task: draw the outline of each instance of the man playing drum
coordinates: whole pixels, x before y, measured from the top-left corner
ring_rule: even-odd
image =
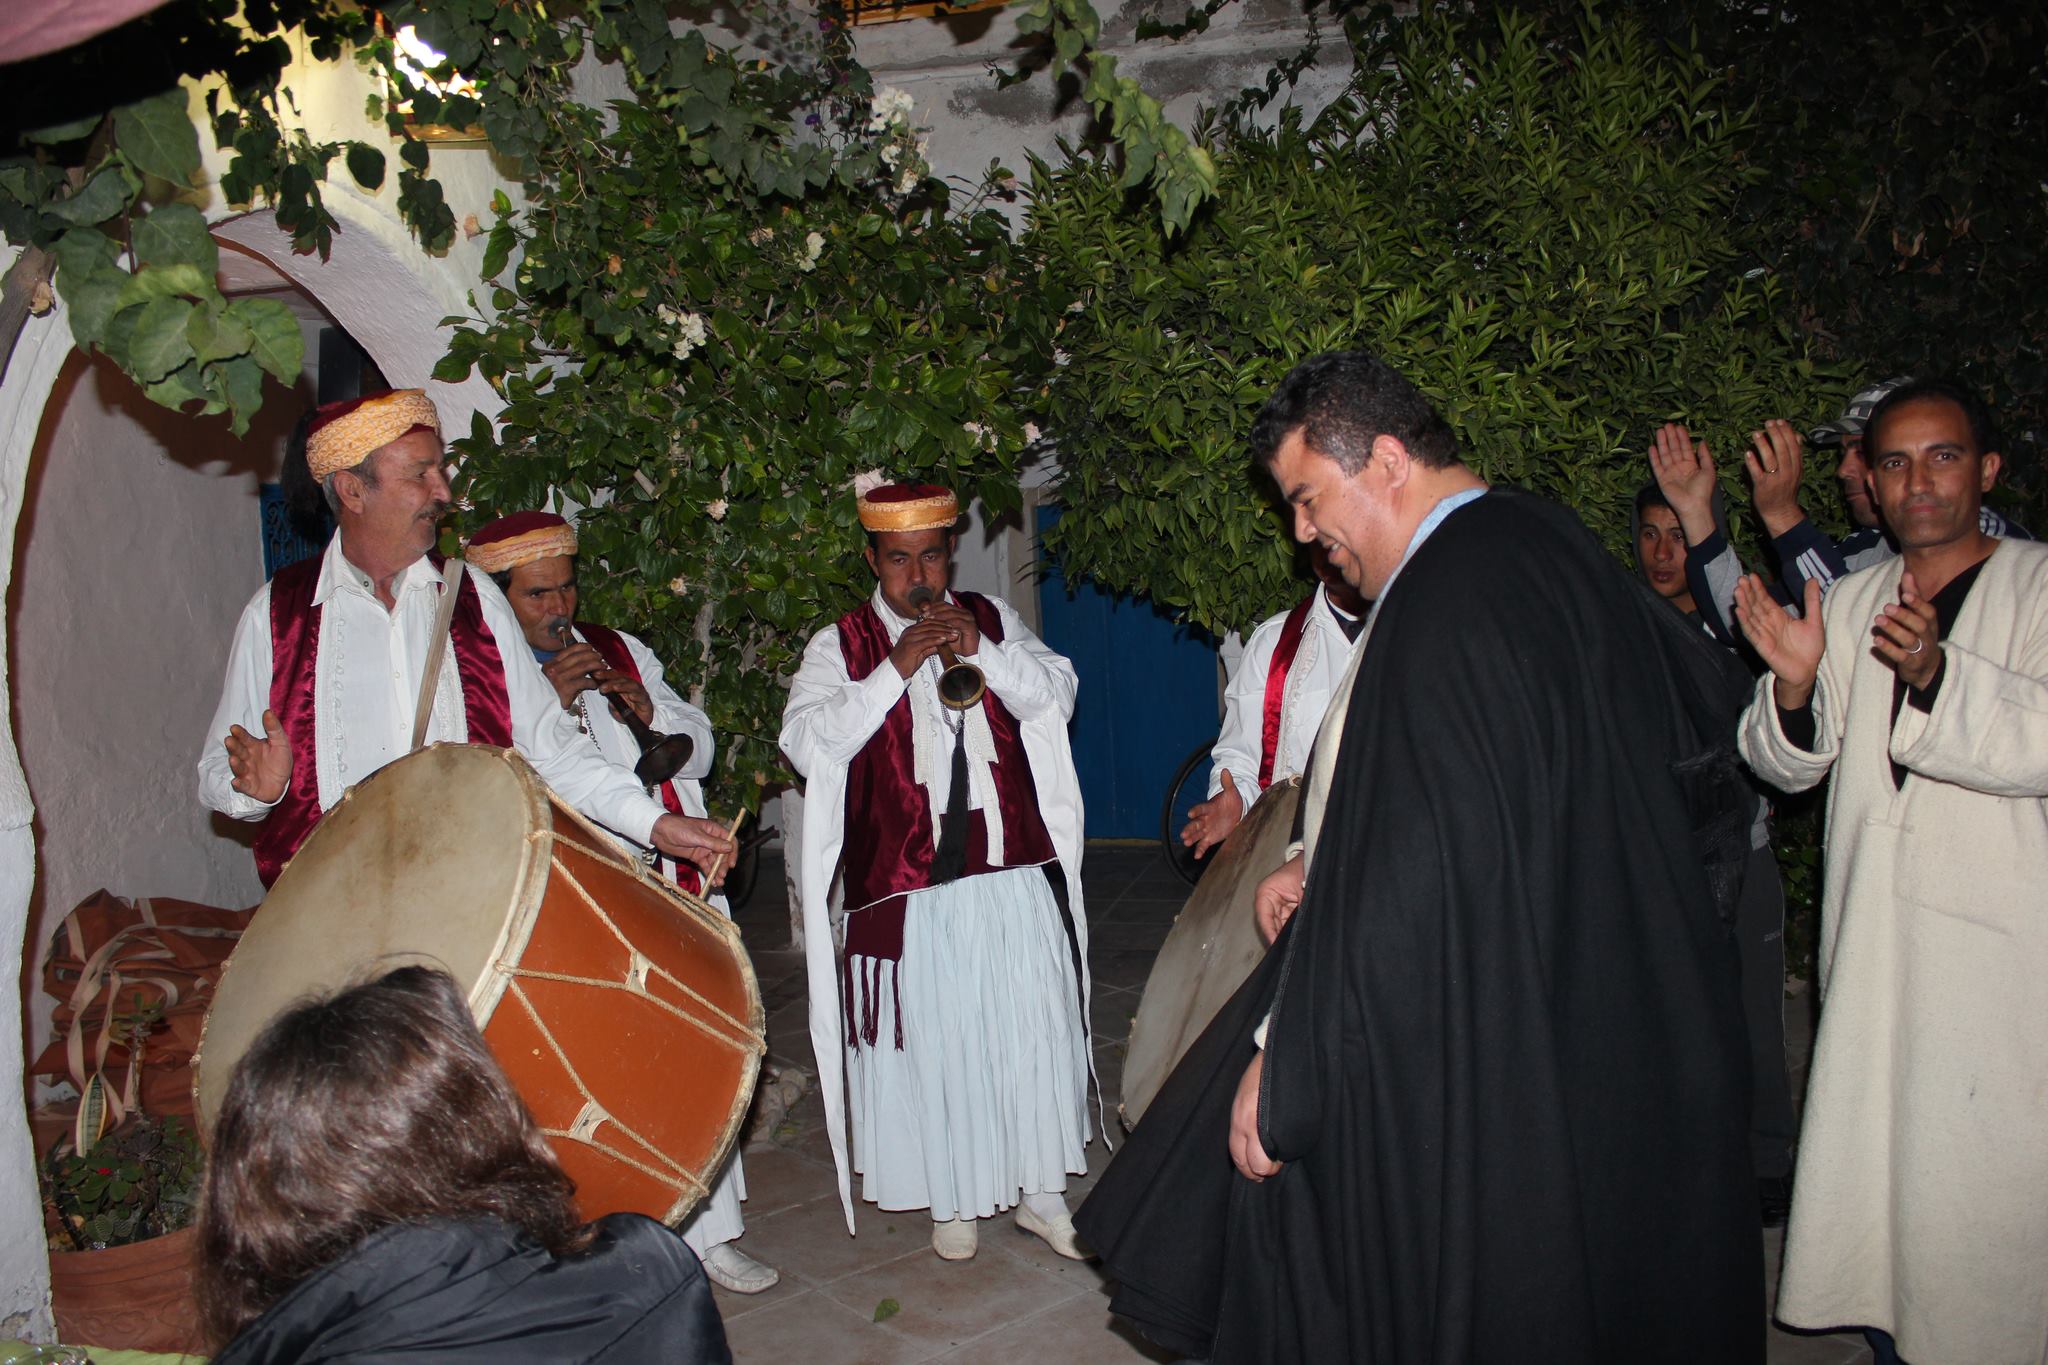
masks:
[[[1226,684],[1222,728],[1212,751],[1208,799],[1193,808],[1180,839],[1201,858],[1228,837],[1263,792],[1274,783],[1304,771],[1328,702],[1347,670],[1368,604],[1330,568],[1326,552],[1317,544],[1308,553],[1320,585],[1308,598],[1262,622],[1248,639]]]
[[[465,558],[504,591],[536,661],[580,731],[609,762],[630,773],[641,754],[639,742],[612,708],[627,705],[655,732],[688,734],[694,745],[684,766],[657,788],[666,809],[699,818],[708,814],[700,782],[711,770],[715,746],[708,716],[679,696],[666,680],[661,663],[639,639],[591,622],[578,621],[577,540],[574,529],[562,516],[527,510],[502,517],[480,528],[469,540]],[[731,1245],[745,1231],[739,1203],[747,1196],[737,1148],[726,1169],[682,1233],[715,1282],[736,1293],[761,1293],[777,1284],[780,1274]],[[661,870],[693,894],[702,890],[697,868],[657,853]],[[706,899],[730,918],[723,895],[713,894]]]
[[[945,488],[896,484],[871,489],[857,500],[877,587],[867,602],[812,638],[791,689],[780,744],[807,784],[799,879],[809,967],[812,1034],[844,1208],[852,1230],[851,1169],[862,1173],[862,1196],[886,1210],[930,1209],[935,1252],[947,1260],[971,1258],[977,1247],[976,1220],[1016,1206],[1016,1223],[1068,1257],[1082,1259],[1063,1196],[1069,1174],[1083,1173],[1089,1136],[1086,941],[1080,878],[1082,807],[1065,728],[1077,690],[1073,667],[1034,636],[1006,602],[949,588],[958,505]],[[845,912],[843,958],[835,954],[829,902],[837,879]],[[1057,860],[1068,888],[1064,909],[1044,869]]]
[[[261,824],[255,843],[259,874],[269,886],[317,821],[349,787],[409,751],[443,586],[437,557],[430,554],[451,499],[437,412],[423,390],[400,390],[321,407],[309,423],[305,460],[335,514],[339,530],[322,555],[283,569],[250,600],[236,629],[222,695],[198,764],[200,798],[216,811]],[[480,742],[517,748],[569,805],[638,843],[704,865],[732,852],[733,842],[715,822],[666,810],[581,736],[533,659],[505,597],[486,575],[471,568],[462,577],[425,727],[426,741]]]

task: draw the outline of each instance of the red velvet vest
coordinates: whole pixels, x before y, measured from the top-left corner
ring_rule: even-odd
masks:
[[[1291,609],[1284,623],[1269,664],[1263,705],[1262,744],[1258,786],[1261,792],[1271,784],[1278,752],[1286,683],[1305,631],[1309,612],[1314,604],[1316,596],[1312,595]]]
[[[844,844],[845,905],[856,911],[927,886],[936,844],[928,794],[915,780],[910,702],[907,690],[850,765],[847,784]],[[994,739],[996,757],[992,770],[1004,829],[1004,861],[999,865],[988,862],[986,824],[981,811],[971,812],[966,876],[984,874],[1005,867],[1038,866],[1056,857],[1038,808],[1038,798],[1017,722],[991,690],[981,703]],[[891,648],[885,624],[868,603],[838,621],[840,643],[850,679],[863,679],[886,660]],[[1003,641],[1001,619],[993,603],[978,594],[959,592],[955,598],[975,614],[980,635],[993,644]]]
[[[644,686],[646,682],[630,649],[620,634],[604,626],[578,621],[574,627],[597,651],[613,671],[622,673]],[[693,865],[664,856],[662,861],[668,865],[674,879],[683,890],[696,895],[702,886],[701,873]],[[672,779],[662,783],[658,790],[658,798],[666,810],[677,814],[686,813]],[[592,706],[607,704],[593,699]]]
[[[292,746],[293,768],[286,792],[259,827],[254,847],[260,879],[267,889],[320,818],[316,749],[316,661],[322,611],[313,601],[324,556],[313,556],[278,571],[271,583],[270,619],[273,647],[270,707],[277,715]],[[502,657],[485,620],[475,585],[465,571],[451,625],[451,639],[460,681],[469,742],[509,747],[512,743],[509,702]],[[438,569],[443,559],[434,554],[432,561]]]

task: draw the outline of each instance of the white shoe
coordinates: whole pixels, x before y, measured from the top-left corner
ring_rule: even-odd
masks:
[[[1094,1259],[1094,1255],[1081,1246],[1070,1214],[1063,1213],[1050,1221],[1035,1213],[1027,1206],[1020,1204],[1015,1211],[1015,1222],[1019,1230],[1041,1237],[1057,1254],[1067,1258],[1082,1261]]]
[[[952,1219],[948,1220],[935,1220],[932,1236],[932,1248],[941,1259],[951,1261],[964,1261],[974,1257],[978,1244],[977,1222],[973,1219]]]
[[[706,1274],[713,1282],[730,1291],[741,1294],[759,1294],[775,1286],[780,1278],[778,1271],[754,1259],[729,1242],[712,1246],[701,1258]]]

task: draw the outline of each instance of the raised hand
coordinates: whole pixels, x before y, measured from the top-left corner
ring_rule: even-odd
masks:
[[[1774,691],[1779,706],[1795,711],[1809,703],[1825,645],[1825,632],[1821,614],[1822,591],[1817,580],[1806,580],[1803,618],[1792,616],[1772,598],[1757,575],[1750,574],[1737,581],[1734,610],[1745,635],[1774,675]]]
[[[1745,455],[1745,465],[1752,481],[1756,506],[1769,534],[1776,538],[1806,517],[1797,500],[1806,442],[1798,429],[1785,419],[1770,419],[1762,430],[1752,433],[1752,447]]]
[[[265,709],[262,719],[265,735],[255,736],[236,723],[223,741],[229,757],[233,789],[269,805],[281,798],[289,782],[293,763],[291,745],[274,710]]]
[[[1216,795],[1192,808],[1189,819],[1180,836],[1184,846],[1192,846],[1196,859],[1202,858],[1212,848],[1224,841],[1242,819],[1245,807],[1228,769],[1222,771],[1222,786]]]
[[[901,677],[909,679],[923,662],[934,655],[942,645],[958,651],[958,631],[954,626],[942,620],[925,619],[917,622],[905,629],[888,658]]]
[[[1938,622],[1933,606],[1921,596],[1915,575],[1906,570],[1899,585],[1899,600],[1880,611],[1872,629],[1874,653],[1911,687],[1924,690],[1937,674],[1944,656],[1938,641]]]
[[[1714,531],[1712,501],[1716,485],[1716,472],[1710,450],[1704,440],[1694,440],[1685,424],[1667,423],[1655,434],[1649,454],[1654,479],[1679,520],[1689,544],[1698,544]]]

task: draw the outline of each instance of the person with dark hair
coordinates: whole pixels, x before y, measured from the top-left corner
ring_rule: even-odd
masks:
[[[437,409],[422,390],[397,390],[320,407],[307,427],[307,471],[336,510],[337,532],[320,555],[285,567],[258,590],[240,615],[218,705],[197,765],[199,799],[212,810],[259,825],[254,842],[259,877],[268,887],[323,814],[352,785],[426,741],[471,742],[517,748],[569,806],[638,843],[706,866],[733,853],[733,842],[718,824],[667,810],[583,741],[533,661],[503,594],[485,574],[469,568],[446,586],[435,543],[453,499]],[[443,626],[447,645],[434,678],[424,678]],[[444,589],[455,593],[450,616],[439,616]]]
[[[295,1007],[270,1022],[235,1067],[212,1132],[199,1225],[198,1303],[220,1365],[262,1362],[370,1362],[404,1357],[447,1362],[730,1362],[723,1328],[702,1269],[680,1237],[651,1218],[620,1213],[586,1225],[576,1213],[572,1184],[479,1033],[459,989],[446,972],[415,966]]]
[[[1796,1122],[1785,1052],[1784,1007],[1784,887],[1772,846],[1769,800],[1759,791],[1735,917],[1744,1013],[1750,1048],[1750,1132],[1760,1220],[1764,1227],[1782,1226],[1789,1211]],[[1705,619],[1687,573],[1686,530],[1658,484],[1653,481],[1638,491],[1631,510],[1638,571],[1654,591],[1716,642],[1726,643]],[[1751,668],[1754,655],[1728,644]]]
[[[1763,1271],[1746,1146],[1746,1061],[1727,911],[1752,807],[1725,737],[1741,699],[1741,678],[1724,653],[1631,580],[1567,509],[1518,491],[1487,488],[1418,390],[1378,358],[1352,351],[1306,361],[1289,374],[1253,426],[1252,451],[1293,510],[1295,537],[1324,544],[1336,569],[1375,606],[1309,763],[1300,851],[1257,889],[1257,912],[1274,946],[1165,1083],[1077,1220],[1118,1285],[1111,1307],[1183,1354],[1230,1362],[1519,1362],[1523,1365],[1739,1365],[1764,1359]]]
[[[1740,750],[1761,778],[1785,790],[1807,790],[1831,775],[1818,967],[1821,1001],[1777,1311],[1784,1322],[1813,1328],[1865,1325],[1881,1362],[2048,1362],[2048,1084],[2048,919],[2040,911],[2048,873],[2048,546],[1987,535],[1979,511],[2001,465],[1994,429],[1975,400],[1945,381],[1916,381],[1891,392],[1870,413],[1866,445],[1876,506],[1903,552],[1839,581],[1824,599],[1817,580],[1805,585],[1803,618],[1780,608],[1753,577],[1742,581],[1736,603],[1741,625],[1768,667],[1741,722]]]
[[[1252,631],[1227,678],[1219,736],[1211,752],[1211,770],[1207,799],[1191,809],[1180,839],[1199,859],[1227,838],[1266,789],[1303,771],[1332,693],[1348,667],[1353,644],[1362,630],[1366,605],[1333,569],[1319,546],[1310,546],[1310,562],[1318,581],[1315,591],[1288,610],[1273,614]]]
[[[950,489],[908,481],[856,489],[855,511],[873,539],[864,559],[876,582],[871,597],[812,636],[792,682],[778,743],[807,785],[797,879],[811,994],[810,1030],[843,1211],[853,1232],[853,1174],[860,1174],[860,1195],[887,1211],[929,1211],[933,1253],[949,1261],[977,1255],[980,1221],[1014,1208],[1013,1223],[1070,1259],[1083,1259],[1064,1197],[1069,1176],[1085,1172],[1089,1124],[1087,925],[1081,886],[1083,810],[1067,732],[1077,693],[1073,666],[1036,637],[1006,601],[952,586],[960,502]]]
[[[654,789],[665,808],[701,819],[708,814],[701,783],[711,770],[716,745],[708,716],[669,686],[662,664],[638,637],[576,618],[578,546],[575,528],[559,514],[534,510],[511,513],[479,527],[466,544],[467,562],[488,573],[504,592],[536,661],[584,738],[612,764],[630,772],[642,755],[638,742],[613,706],[630,707],[644,724],[661,733],[687,735],[693,744],[688,758],[674,776]],[[762,1293],[779,1283],[779,1273],[733,1245],[745,1233],[741,1205],[746,1196],[742,1158],[736,1149],[704,1202],[681,1231],[715,1283],[738,1294]],[[731,918],[724,896],[705,887],[695,866],[634,845],[660,872]]]

